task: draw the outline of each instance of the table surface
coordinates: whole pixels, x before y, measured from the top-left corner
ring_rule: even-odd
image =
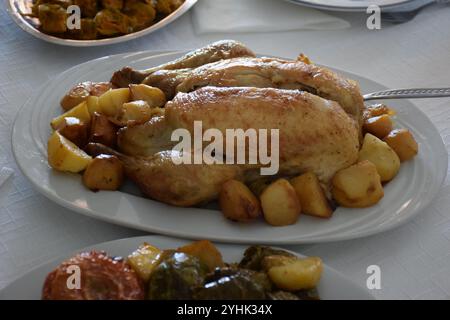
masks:
[[[450,9],[439,6],[426,8],[411,22],[400,25],[383,25],[381,30],[371,31],[366,28],[365,14],[336,13],[352,23],[351,29],[335,31],[296,31],[267,34],[218,34],[196,35],[189,13],[162,30],[140,39],[117,45],[91,48],[75,48],[52,45],[36,39],[19,29],[11,20],[2,5],[0,9],[0,168],[5,166],[15,170],[14,177],[0,189],[0,288],[30,269],[50,259],[99,242],[141,235],[141,232],[97,221],[72,212],[51,202],[36,192],[17,168],[11,151],[10,138],[13,120],[17,111],[30,95],[47,80],[74,65],[106,55],[141,50],[191,49],[219,39],[232,38],[243,42],[256,51],[280,56],[293,57],[303,51],[316,62],[357,73],[393,88],[404,87],[449,87],[450,81]],[[433,204],[406,225],[392,231],[358,240],[316,245],[295,246],[294,249],[308,255],[321,256],[326,263],[340,271],[362,286],[366,285],[368,266],[376,264],[381,268],[381,289],[371,291],[379,299],[450,299],[450,180],[448,176],[443,187]],[[430,99],[416,101],[437,127],[448,148],[450,143],[450,99]]]

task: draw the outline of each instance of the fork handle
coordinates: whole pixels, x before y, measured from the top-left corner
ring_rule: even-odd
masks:
[[[416,98],[431,98],[446,97],[450,97],[450,88],[417,88],[413,89],[397,89],[381,91],[367,94],[362,96],[365,101],[371,100],[382,99],[393,99]]]

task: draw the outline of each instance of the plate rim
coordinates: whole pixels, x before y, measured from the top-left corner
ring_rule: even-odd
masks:
[[[6,10],[14,22],[25,32],[41,40],[51,43],[59,45],[77,47],[88,47],[101,46],[115,44],[124,42],[139,38],[154,32],[173,22],[191,9],[199,0],[186,0],[180,7],[160,21],[142,30],[128,34],[116,37],[94,40],[84,40],[66,39],[46,34],[38,30],[29,24],[14,7],[13,2],[16,0],[6,0],[7,4]]]
[[[124,242],[138,241],[141,243],[147,242],[152,244],[152,241],[157,242],[177,242],[181,245],[186,242],[191,242],[190,240],[181,238],[162,235],[142,235],[144,236],[127,237],[98,243],[81,248],[76,249],[67,254],[61,254],[54,258],[51,258],[33,267],[17,276],[6,284],[0,291],[0,297],[5,297],[8,290],[15,285],[16,282],[29,274],[54,264],[57,265],[68,258],[78,253],[93,250],[99,251],[102,250],[106,250],[101,246],[109,246]],[[367,289],[357,283],[351,278],[345,275],[340,271],[328,265],[322,259],[324,267],[324,271],[330,272],[339,277],[354,288],[365,292],[368,298],[371,297],[374,301],[377,298]],[[251,245],[239,243],[223,243],[215,241],[212,241],[219,249],[221,251],[220,247],[226,246],[244,250],[247,247]],[[308,257],[308,255],[301,254],[298,249],[273,246],[270,247],[286,251],[293,254],[299,258]]]
[[[347,6],[343,5],[339,6],[335,5],[331,5],[316,3],[314,3],[308,0],[283,0],[297,5],[299,5],[319,9],[330,11],[353,12],[362,12],[367,10],[367,5],[361,6],[356,5],[354,6]],[[411,1],[412,0],[398,0],[402,2],[399,2],[391,4],[377,5],[382,9],[394,10],[397,9]]]
[[[32,184],[35,189],[52,201],[68,209],[87,216],[114,224],[148,232],[152,232],[180,238],[195,239],[196,236],[186,231],[177,231],[163,227],[147,226],[143,227],[132,222],[123,221],[119,221],[113,217],[95,214],[95,213],[75,205],[68,200],[60,198],[49,190],[40,187],[38,182],[29,177],[27,171],[18,158],[17,151],[18,146],[13,142],[16,134],[18,120],[21,114],[26,114],[20,111],[31,102],[34,96],[32,94],[30,97],[18,111],[12,127],[11,142],[14,159],[22,173]],[[406,218],[399,219],[392,222],[368,231],[364,228],[354,233],[350,231],[338,236],[334,236],[326,235],[326,240],[316,239],[317,235],[307,240],[289,237],[288,239],[249,239],[245,238],[233,239],[229,236],[209,237],[216,242],[231,243],[262,244],[279,245],[289,245],[332,242],[361,238],[380,233],[393,229],[405,223],[423,211],[435,198],[439,194],[436,192],[431,196],[429,196],[426,202],[420,205],[420,209],[415,209],[413,214],[409,214]],[[440,176],[439,182],[436,186],[437,190],[441,189],[446,177],[448,169],[448,155],[442,137],[434,124],[422,110],[413,104],[418,113],[421,113],[423,119],[429,123],[429,127],[439,139],[440,149],[439,148],[440,155],[446,157],[436,157],[445,163],[442,164],[446,172]],[[67,69],[65,72],[69,72],[73,69],[78,68],[82,65],[106,58],[124,56],[145,54],[147,58],[177,54],[184,54],[187,50],[167,51],[155,51],[149,50],[111,55],[90,60]],[[350,73],[345,71],[346,73],[378,83],[365,77]],[[45,87],[53,80],[50,79],[40,87]],[[332,68],[338,72],[343,70]]]

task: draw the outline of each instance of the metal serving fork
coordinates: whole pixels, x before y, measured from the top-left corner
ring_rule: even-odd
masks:
[[[376,92],[371,93],[363,95],[365,101],[371,100],[384,99],[401,99],[424,98],[431,98],[446,97],[450,97],[450,88],[415,88],[413,89],[397,89],[387,90]]]
[[[382,12],[382,19],[385,21],[396,24],[399,23],[403,23],[411,20],[423,9],[428,6],[432,4],[449,4],[450,0],[422,0],[414,1],[410,1],[412,2],[401,6],[400,9],[386,12]]]

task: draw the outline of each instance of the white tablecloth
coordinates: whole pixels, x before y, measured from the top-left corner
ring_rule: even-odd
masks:
[[[211,34],[199,36],[194,34],[190,13],[163,29],[143,38],[120,45],[91,48],[70,48],[45,43],[21,31],[10,19],[2,6],[0,10],[0,168],[6,166],[15,169],[15,175],[0,191],[0,288],[33,267],[49,259],[95,243],[143,234],[136,231],[97,221],[69,211],[53,203],[37,193],[18,170],[11,152],[10,141],[12,122],[17,111],[30,95],[49,78],[76,64],[106,55],[138,50],[189,49],[223,38],[233,38],[244,42],[257,52],[289,57],[305,52],[316,62],[333,66],[366,76],[393,88],[405,87],[450,86],[450,9],[442,7],[429,7],[412,22],[400,25],[386,25],[379,31],[370,31],[365,28],[365,16],[361,14],[338,14],[352,23],[352,29],[333,31],[297,31],[268,34]],[[366,267],[375,263],[382,268],[382,289],[372,291],[376,297],[390,299],[450,299],[450,182],[448,176],[444,186],[432,205],[409,223],[393,231],[353,241],[294,247],[305,254],[321,256],[327,264],[339,270],[362,286],[366,285]],[[434,122],[448,146],[450,142],[450,99],[435,99],[416,102]]]

